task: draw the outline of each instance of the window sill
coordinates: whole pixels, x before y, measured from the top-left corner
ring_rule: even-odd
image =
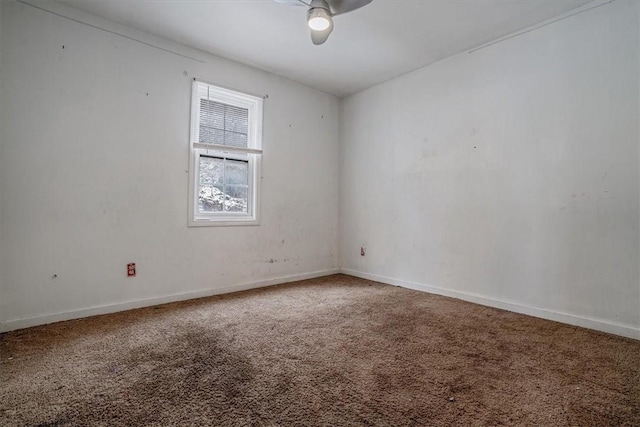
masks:
[[[238,219],[222,218],[220,219],[196,219],[188,221],[188,227],[213,227],[218,226],[222,227],[237,226],[256,226],[261,224],[258,219],[249,218],[247,219]]]

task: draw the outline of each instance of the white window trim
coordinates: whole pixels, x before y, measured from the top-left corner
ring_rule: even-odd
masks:
[[[260,225],[260,171],[262,151],[263,98],[234,91],[216,86],[209,83],[194,79],[192,87],[191,128],[190,141],[189,184],[188,227]],[[248,213],[224,212],[205,214],[198,213],[198,198],[196,194],[198,190],[199,166],[199,157],[219,157],[231,159],[244,159],[241,155],[245,155],[249,158],[248,177],[249,186],[248,197]],[[199,105],[202,98],[201,91],[205,85],[208,89],[208,98],[226,104],[246,108],[249,112],[248,149],[220,145],[208,144],[198,142],[199,119]]]

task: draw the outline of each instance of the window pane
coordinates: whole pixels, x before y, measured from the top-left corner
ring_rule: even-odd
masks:
[[[248,204],[248,161],[227,159],[225,161],[225,192],[227,197],[225,200],[224,210],[228,212],[247,212]]]
[[[224,120],[225,114],[225,104],[205,99],[200,99],[200,124],[205,126],[222,130],[225,128]]]
[[[225,165],[226,166],[225,173],[225,185],[248,185],[248,161],[244,161],[234,160],[227,159]]]
[[[229,131],[246,134],[248,133],[248,110],[243,108],[236,107],[227,105],[225,115],[225,122],[224,129]]]
[[[221,158],[200,156],[199,159],[199,181],[200,185],[222,185],[224,173],[223,169],[224,167],[224,160]]]
[[[224,131],[210,127],[200,124],[199,133],[199,142],[204,143],[224,145]]]
[[[204,143],[234,146],[235,147],[247,148],[248,120],[248,109],[237,107],[205,99],[200,99],[200,105],[199,142]]]
[[[224,206],[224,210],[228,212],[247,212],[248,200],[248,186],[244,185],[226,185],[225,189],[227,193]]]
[[[199,193],[198,210],[205,213],[212,212],[222,212],[224,207],[224,193],[218,188],[211,186],[207,186],[199,185]]]
[[[247,148],[247,135],[238,133],[230,132],[225,132],[225,145],[243,148]]]
[[[199,158],[199,187],[198,191],[199,199],[198,204],[200,212],[221,212],[224,208],[223,182],[224,160],[219,158],[205,157],[203,156]]]
[[[198,193],[199,197],[198,204],[198,210],[203,213],[222,212],[248,212],[248,160],[239,160],[217,157],[199,156],[199,162]]]

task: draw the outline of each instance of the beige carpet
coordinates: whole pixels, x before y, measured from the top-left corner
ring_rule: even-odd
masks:
[[[11,332],[0,336],[0,426],[128,425],[299,426],[537,425],[542,426],[640,426],[640,342],[432,295],[339,275],[254,291],[190,301]]]

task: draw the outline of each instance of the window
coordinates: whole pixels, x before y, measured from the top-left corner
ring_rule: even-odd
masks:
[[[233,91],[194,80],[192,92],[191,131],[190,145],[191,157],[189,172],[189,226],[224,225],[258,225],[259,201],[259,169],[262,152],[262,98]]]

